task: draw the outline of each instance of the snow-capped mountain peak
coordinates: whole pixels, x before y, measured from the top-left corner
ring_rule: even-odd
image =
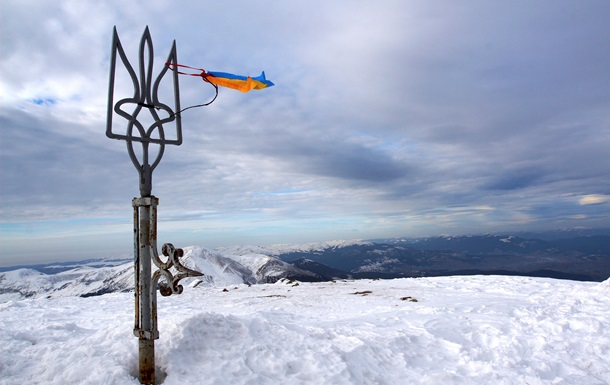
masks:
[[[119,264],[115,260],[108,265],[100,264],[87,264],[56,273],[47,273],[31,269],[23,268],[0,272],[0,301],[28,298],[75,296],[90,296],[113,292],[123,292],[133,290],[133,262],[128,259]],[[316,274],[296,267],[269,255],[250,253],[233,255],[196,246],[185,247],[182,262],[186,267],[203,273],[203,277],[185,278],[180,283],[185,286],[189,285],[220,286],[243,284],[272,283],[280,279],[289,277],[307,280],[318,280]]]

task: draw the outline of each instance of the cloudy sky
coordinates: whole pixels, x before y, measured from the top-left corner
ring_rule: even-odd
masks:
[[[126,52],[136,67],[139,39],[148,24],[155,49],[155,72],[160,70],[175,38],[180,63],[210,70],[257,75],[263,70],[276,87],[245,94],[223,88],[214,104],[182,113],[184,144],[168,147],[153,177],[153,194],[159,198],[159,243],[210,246],[304,242],[344,239],[457,234],[610,226],[610,2],[605,0],[543,1],[235,1],[230,3],[215,1],[49,1],[1,0],[0,5],[0,230],[0,265],[50,260],[129,255],[132,248],[132,197],[139,195],[137,173],[128,156],[125,143],[105,137],[112,30],[115,25]],[[180,77],[182,107],[207,102],[214,90],[195,77]],[[131,96],[128,82],[120,81],[115,99]],[[115,115],[113,130],[125,130],[128,122]],[[171,105],[172,94],[159,95]]]

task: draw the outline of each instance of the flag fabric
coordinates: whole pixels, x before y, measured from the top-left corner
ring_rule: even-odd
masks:
[[[203,69],[175,63],[166,63],[167,66],[174,69],[180,67],[201,71],[198,73],[187,73],[178,71],[179,74],[194,76],[200,76],[205,81],[217,86],[221,86],[241,91],[242,92],[248,92],[254,89],[259,90],[274,86],[274,83],[266,79],[264,71],[258,76],[254,77],[238,75],[224,72],[206,71]]]
[[[237,90],[243,92],[247,92],[254,89],[259,90],[273,86],[275,84],[266,79],[264,71],[258,76],[254,77],[237,75],[223,72],[208,71],[202,73],[201,76],[206,80],[213,84]]]

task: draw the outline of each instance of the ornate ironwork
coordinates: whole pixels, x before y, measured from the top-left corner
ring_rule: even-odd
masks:
[[[159,163],[164,153],[165,145],[175,145],[179,146],[182,142],[182,130],[181,123],[178,72],[176,69],[172,70],[173,79],[175,111],[166,104],[159,101],[158,92],[161,81],[170,69],[166,64],[152,84],[154,54],[151,35],[147,26],[140,41],[139,54],[139,81],[133,68],[129,62],[121,44],[115,26],[113,36],[109,88],[109,92],[106,135],[110,138],[127,141],[128,153],[133,163],[140,175],[140,190],[141,196],[150,196],[152,189],[152,173]],[[132,81],[134,89],[133,97],[121,99],[112,107],[116,69],[117,52]],[[112,129],[113,112],[129,121],[125,135],[115,133]],[[150,127],[146,128],[137,118],[144,108],[149,111],[154,121]],[[166,139],[164,124],[176,121],[176,139]],[[174,40],[167,62],[176,64],[177,58],[176,43]],[[150,143],[159,145],[157,156],[151,164],[149,156]],[[134,142],[142,145],[142,162],[137,157],[134,148]],[[134,104],[134,109],[131,113],[124,110],[124,106]],[[160,118],[158,111],[163,110],[169,115],[165,118]],[[155,133],[159,137],[152,137]]]
[[[155,380],[154,351],[154,340],[160,338],[157,326],[157,286],[163,296],[182,293],[183,288],[178,282],[184,278],[204,275],[181,265],[180,258],[184,254],[182,249],[177,249],[170,243],[163,244],[162,253],[168,259],[164,262],[157,253],[157,207],[159,200],[152,195],[152,173],[161,161],[166,145],[178,145],[182,143],[178,74],[176,69],[171,70],[173,74],[174,109],[159,100],[158,93],[161,82],[170,69],[166,64],[153,82],[153,47],[152,40],[148,27],[144,30],[139,47],[139,78],[129,62],[120,41],[115,27],[113,33],[106,134],[109,138],[126,141],[129,156],[139,174],[140,198],[134,198],[132,202],[134,209],[134,263],[135,299],[135,317],[134,334],[139,340],[140,382],[144,384],[153,384]],[[123,98],[113,105],[116,71],[117,53],[134,85],[133,97]],[[114,112],[128,121],[126,134],[114,133],[112,121]],[[164,126],[175,121],[176,131],[175,139],[168,139]],[[141,113],[145,110],[149,112],[153,122],[148,128],[141,122]],[[166,63],[177,63],[176,42],[174,41]],[[158,146],[156,156],[150,156],[151,145]],[[151,276],[151,260],[158,269]],[[138,143],[141,147],[141,157],[137,157],[136,150]],[[161,118],[160,113],[167,113],[166,117]],[[127,108],[130,104],[133,110],[129,112]],[[162,277],[164,282],[158,283]]]

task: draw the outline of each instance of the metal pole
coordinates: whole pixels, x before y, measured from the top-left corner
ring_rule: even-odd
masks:
[[[151,247],[151,233],[150,222],[151,206],[146,204],[138,207],[139,230],[138,239],[139,280],[138,285],[140,324],[138,326],[139,331],[144,331],[144,333],[139,333],[139,368],[140,382],[143,384],[154,384],[155,380],[155,368],[154,345],[155,334],[159,332],[154,330],[152,320],[157,318],[156,307],[152,307],[151,298],[151,257],[150,253]],[[145,198],[144,201],[154,200],[154,198]]]
[[[184,267],[179,260],[184,254],[182,249],[176,249],[169,243],[163,245],[163,253],[168,259],[162,262],[157,252],[157,211],[158,199],[152,195],[152,173],[161,160],[166,144],[180,145],[182,141],[178,78],[177,69],[173,70],[174,99],[175,105],[174,109],[159,101],[157,93],[161,81],[170,68],[166,64],[154,82],[152,75],[154,57],[151,37],[147,26],[140,42],[139,61],[139,70],[140,80],[126,57],[115,28],[113,33],[106,135],[111,139],[126,140],[129,157],[139,173],[140,198],[134,198],[132,202],[134,210],[134,262],[135,310],[134,335],[138,337],[139,359],[139,381],[143,384],[155,384],[155,363],[154,340],[160,338],[157,326],[157,309],[156,294],[158,285],[163,296],[182,293],[183,287],[177,283],[183,278],[204,275],[201,273]],[[133,97],[125,98],[114,104],[114,85],[117,56],[121,60],[131,79],[134,89]],[[115,113],[129,121],[125,135],[113,132],[112,118]],[[138,119],[138,115],[148,110],[154,122],[150,127],[146,128]],[[176,139],[166,139],[164,124],[176,123]],[[176,45],[174,42],[166,63],[177,63]],[[149,159],[150,145],[157,146],[156,158]],[[136,154],[134,144],[142,150],[140,158]],[[161,118],[158,111],[163,110],[169,117]],[[130,113],[124,106],[132,105],[133,109]],[[152,275],[152,262],[158,268]],[[175,275],[171,272],[171,267],[179,272]],[[159,283],[161,276],[166,282]]]

